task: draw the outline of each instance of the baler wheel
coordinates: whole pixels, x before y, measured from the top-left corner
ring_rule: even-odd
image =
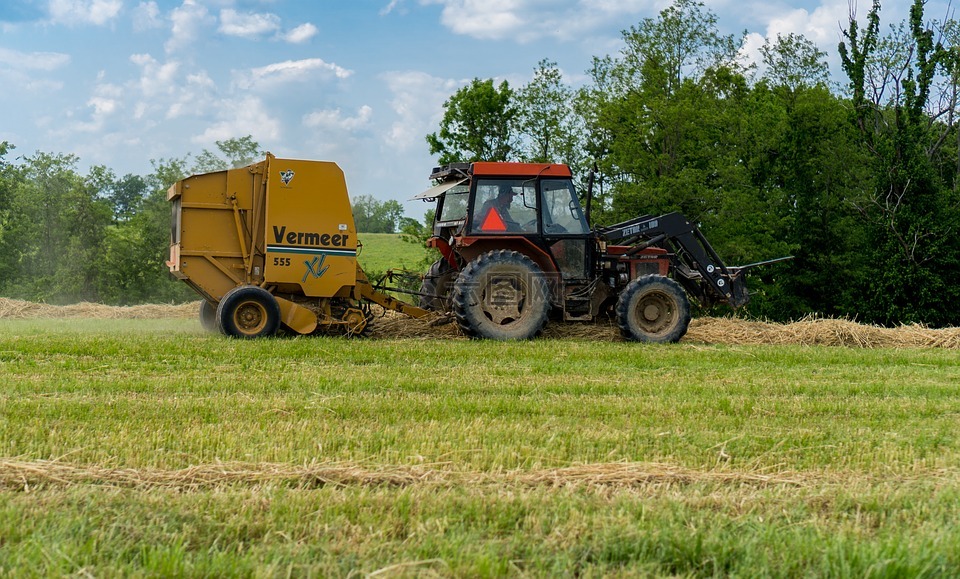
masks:
[[[690,321],[690,308],[689,301],[683,289],[676,281],[661,275],[645,275],[631,281],[621,293],[616,306],[617,321],[622,336],[628,340],[657,343],[677,342],[685,335]]]
[[[469,337],[502,340],[525,340],[537,336],[544,328],[550,306],[549,288],[542,270],[528,257],[516,251],[504,250],[495,250],[480,255],[469,263],[461,272],[454,284],[452,295],[453,310],[460,328]]]
[[[245,339],[271,336],[275,334],[279,328],[281,320],[281,313],[279,305],[273,295],[258,286],[238,286],[228,292],[221,300],[217,309],[216,319],[218,327],[222,333],[228,336]]]
[[[217,324],[216,320],[217,306],[205,300],[200,301],[199,314],[199,318],[201,326],[205,331],[217,331]]]

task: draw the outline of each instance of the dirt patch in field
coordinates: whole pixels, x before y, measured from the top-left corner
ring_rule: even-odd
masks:
[[[863,348],[935,348],[960,349],[960,328],[933,329],[918,325],[906,325],[894,328],[885,328],[840,319],[810,318],[787,324],[781,324],[733,318],[695,318],[681,343],[695,343],[737,345],[821,345]],[[89,303],[57,306],[0,298],[0,319],[60,318],[130,319],[197,318],[199,302],[176,305],[145,305],[120,307]],[[466,339],[450,319],[433,317],[419,320],[383,310],[377,312],[368,333],[373,338],[407,338]],[[611,320],[593,323],[549,323],[543,334],[544,338],[604,341],[621,341],[619,330]]]

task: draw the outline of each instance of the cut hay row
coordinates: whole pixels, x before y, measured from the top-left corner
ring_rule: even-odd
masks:
[[[0,298],[0,319],[31,319],[50,318],[59,319],[63,318],[74,319],[82,318],[93,319],[149,319],[192,318],[197,316],[199,306],[198,302],[177,305],[161,304],[154,304],[131,306],[113,306],[84,302],[70,305],[58,306],[5,298]]]
[[[819,345],[864,348],[939,348],[960,349],[960,328],[931,329],[918,325],[905,325],[893,328],[887,328],[857,323],[849,320],[822,318],[810,318],[787,324],[752,321],[733,318],[702,318],[693,321],[684,341],[734,345]]]
[[[233,462],[199,465],[177,470],[118,468],[107,468],[94,465],[75,465],[54,461],[26,461],[14,459],[0,459],[0,490],[27,491],[42,488],[87,485],[110,486],[128,488],[165,488],[183,490],[197,490],[229,486],[250,486],[279,485],[300,488],[316,488],[329,485],[346,486],[402,486],[425,485],[444,487],[503,485],[558,488],[583,487],[636,487],[708,483],[739,486],[802,485],[813,482],[810,474],[762,473],[727,471],[698,471],[664,464],[623,462],[590,464],[560,468],[528,471],[468,472],[445,469],[444,465],[396,466],[374,469],[355,464],[335,463],[296,465]]]
[[[736,318],[703,317],[693,320],[682,342],[728,345],[819,345],[864,348],[937,348],[960,349],[960,328],[931,329],[918,325],[906,325],[894,328],[884,328],[841,319],[811,318],[787,324],[752,321]],[[413,320],[394,314],[389,313],[376,319],[370,332],[373,337],[388,338],[462,337],[453,323],[437,325],[437,319]],[[622,341],[616,323],[608,321],[593,323],[550,323],[544,331],[543,337],[558,339],[583,339],[597,341]]]
[[[727,345],[819,345],[864,348],[933,348],[960,349],[960,328],[931,329],[920,325],[904,325],[893,329],[863,324],[848,320],[812,317],[788,324],[781,324],[732,318],[703,317],[693,320],[682,342]],[[57,306],[4,298],[0,298],[0,319],[72,318],[125,319],[196,318],[198,310],[198,302],[176,305],[146,305],[119,307],[88,303]],[[417,320],[392,312],[379,312],[369,330],[370,337],[403,339],[416,338],[441,338],[466,339],[450,321],[434,318]],[[544,337],[556,339],[582,339],[596,341],[620,341],[621,337],[615,323],[609,321],[594,323],[550,323],[544,332]]]

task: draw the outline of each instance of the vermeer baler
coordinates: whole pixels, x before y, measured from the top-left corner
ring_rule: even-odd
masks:
[[[264,161],[246,167],[191,176],[174,184],[167,193],[173,212],[169,270],[203,297],[199,314],[204,327],[217,329],[230,336],[248,338],[272,335],[282,327],[302,335],[327,329],[359,334],[370,322],[370,302],[416,317],[426,315],[427,311],[409,305],[374,289],[357,263],[357,236],[343,171],[333,162],[281,159],[268,154]]]

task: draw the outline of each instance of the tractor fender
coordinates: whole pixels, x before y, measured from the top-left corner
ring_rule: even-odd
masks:
[[[515,251],[529,258],[541,269],[548,284],[554,304],[561,304],[563,300],[563,288],[562,277],[551,255],[524,236],[502,236],[492,237],[464,236],[457,239],[455,246],[457,251],[467,264],[479,256],[490,251],[501,250]]]
[[[548,278],[552,277],[559,272],[557,267],[550,255],[527,238],[520,236],[506,236],[493,238],[475,237],[464,236],[458,239],[456,246],[458,251],[465,261],[471,261],[480,255],[489,251],[504,249],[518,252],[525,255],[538,265]]]

